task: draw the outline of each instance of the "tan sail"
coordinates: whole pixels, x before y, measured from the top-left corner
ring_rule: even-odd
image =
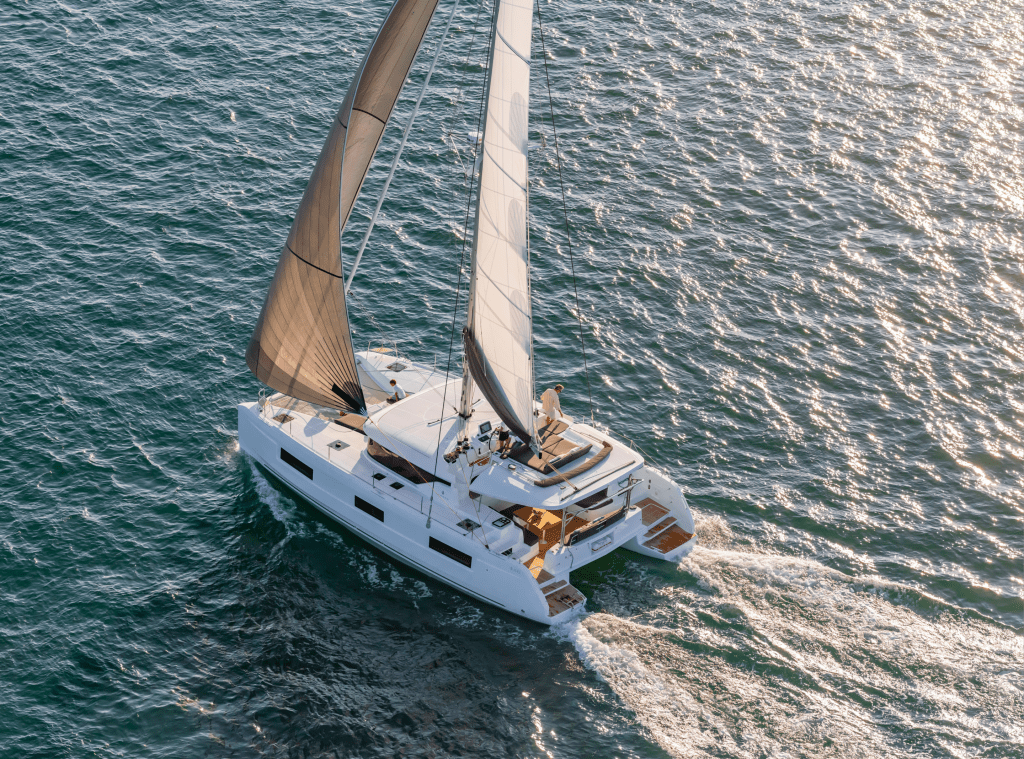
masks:
[[[396,0],[359,69],[333,124],[301,202],[246,354],[247,365],[260,381],[287,395],[323,406],[360,410],[366,407],[357,372],[345,300],[340,239],[387,122],[435,10],[438,0]]]

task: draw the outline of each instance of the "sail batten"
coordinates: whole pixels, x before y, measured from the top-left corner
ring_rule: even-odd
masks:
[[[474,382],[509,429],[523,441],[533,440],[535,427],[531,311],[527,225],[528,201],[528,114],[532,9],[531,0],[497,0],[481,153],[480,186],[477,203],[467,326],[463,333],[468,374],[465,383]],[[463,415],[468,417],[469,409],[463,407]]]
[[[439,0],[396,0],[356,73],[322,149],[298,209],[257,324],[246,352],[247,365],[257,378],[274,389],[310,403],[359,411],[366,405],[357,370],[345,300],[340,240],[382,135]]]

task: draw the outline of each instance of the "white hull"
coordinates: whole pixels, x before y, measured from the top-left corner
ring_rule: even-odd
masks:
[[[249,403],[238,405],[239,444],[246,454],[329,517],[394,558],[477,599],[543,624],[557,623],[583,610],[586,599],[569,584],[569,573],[619,548],[674,562],[691,551],[696,542],[692,519],[680,488],[648,466],[642,467],[631,505],[618,511],[613,524],[595,531],[581,531],[575,544],[547,547],[538,565],[537,546],[527,546],[521,536],[529,534],[506,518],[501,528],[501,515],[459,496],[458,489],[445,482],[418,485],[369,457],[366,436],[331,421],[307,407],[306,415],[294,403],[285,411],[273,401],[264,405]],[[430,369],[410,367],[429,378]],[[459,523],[471,518],[477,530]]]

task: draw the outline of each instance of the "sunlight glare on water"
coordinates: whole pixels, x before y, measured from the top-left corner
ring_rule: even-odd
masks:
[[[531,102],[531,259],[538,390],[562,381],[567,412],[590,415],[577,318],[583,323],[596,423],[635,445],[686,490],[701,544],[679,567],[620,552],[573,573],[590,615],[551,632],[495,611],[388,559],[284,492],[238,450],[235,404],[258,397],[243,355],[303,188],[348,84],[388,7],[388,2],[98,3],[7,3],[0,21],[0,199],[9,271],[0,295],[7,387],[0,501],[0,754],[13,756],[530,757],[1019,757],[1024,751],[1024,103],[1024,8],[1018,0],[866,3],[844,0],[542,2],[550,102],[535,29]],[[446,365],[466,216],[465,165],[470,165],[490,4],[463,2],[351,292],[355,346],[393,338],[411,359]],[[430,56],[420,56],[343,239],[347,267],[364,230]],[[550,107],[556,116],[573,256],[570,264]]]

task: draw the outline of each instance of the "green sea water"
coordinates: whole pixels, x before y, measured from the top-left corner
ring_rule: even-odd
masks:
[[[0,494],[0,757],[1020,757],[1024,748],[1024,8],[1019,1],[707,0],[703,2],[541,2],[579,300],[576,305],[539,38],[535,28],[531,110],[531,240],[538,383],[563,382],[568,413],[591,414],[576,318],[582,320],[596,423],[633,442],[686,489],[702,544],[678,566],[618,553],[572,575],[589,600],[585,619],[551,631],[482,605],[387,558],[281,490],[238,452],[235,405],[259,394],[243,355],[301,193],[354,70],[389,7],[386,1],[3,2],[0,6],[0,228],[4,250]],[[446,365],[456,292],[490,3],[463,2],[351,293],[356,348],[393,339],[410,359]],[[343,242],[349,265],[428,62],[420,55]]]

